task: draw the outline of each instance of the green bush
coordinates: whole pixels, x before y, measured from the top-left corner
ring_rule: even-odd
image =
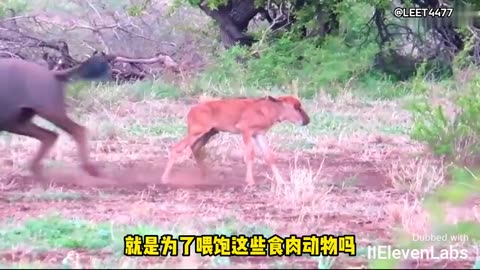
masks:
[[[444,207],[439,207],[440,204],[445,205],[445,204],[460,205],[464,203],[473,196],[478,194],[480,190],[479,179],[480,175],[480,171],[473,172],[469,168],[453,166],[448,173],[452,180],[450,183],[440,188],[435,192],[429,195],[424,198],[422,206],[428,213],[431,218],[430,221],[433,235],[446,235],[451,236],[460,235],[464,235],[468,237],[468,243],[471,247],[475,246],[477,241],[480,240],[480,223],[472,221],[461,221],[455,224],[448,224],[446,221],[446,213]],[[392,246],[407,248],[424,248],[426,242],[414,242],[410,236],[401,231]],[[399,266],[400,261],[393,259],[375,259],[369,262],[369,268],[376,269],[393,269]],[[473,269],[479,269],[480,263],[480,258],[476,258]],[[453,241],[451,238],[449,241]]]
[[[255,46],[251,49],[261,54],[260,58],[251,57],[251,52],[244,48],[235,47],[219,57],[214,65],[198,78],[202,81],[220,85],[228,85],[232,87],[267,88],[283,87],[295,81],[299,81],[299,96],[310,97],[322,90],[333,94],[334,85],[345,85],[354,78],[369,71],[376,51],[375,46],[366,46],[362,51],[346,46],[343,38],[329,37],[322,42],[322,46],[317,46],[314,40],[309,39],[298,41],[286,36],[281,38],[272,44]],[[242,63],[237,63],[237,59],[249,59]]]
[[[427,143],[434,153],[441,156],[447,157],[452,159],[452,161],[465,163],[474,162],[479,157],[480,149],[480,92],[477,90],[480,86],[480,76],[466,84],[464,92],[458,95],[454,100],[454,109],[457,111],[453,117],[448,117],[445,107],[440,105],[434,106],[425,100],[416,102],[408,108],[413,112],[414,120],[414,124],[411,133],[412,138],[421,142]]]
[[[266,29],[259,27],[257,32],[250,33],[261,39],[250,48],[244,48],[234,47],[219,55],[203,74],[199,76],[196,83],[198,90],[204,91],[214,85],[222,85],[226,92],[221,94],[231,94],[231,89],[247,88],[254,89],[284,89],[295,83],[298,88],[296,94],[305,97],[313,97],[316,93],[324,91],[330,94],[335,94],[346,85],[370,71],[379,47],[375,44],[373,32],[366,40],[365,31],[365,24],[370,20],[372,7],[369,3],[348,0],[344,3],[334,4],[339,20],[339,31],[326,37],[319,36],[307,38],[299,37],[294,29],[281,33],[268,33]],[[313,6],[303,9],[297,13],[298,19],[306,24],[309,29],[317,23]],[[208,1],[215,5],[219,1]]]
[[[10,16],[13,15],[7,11],[12,10],[15,12],[16,16],[17,14],[25,12],[28,8],[27,1],[23,0],[2,0],[4,1],[0,1],[0,18],[1,18],[5,16]]]

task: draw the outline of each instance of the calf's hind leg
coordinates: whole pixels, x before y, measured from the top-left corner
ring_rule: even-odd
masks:
[[[175,162],[178,158],[183,150],[184,150],[188,147],[190,147],[206,133],[207,132],[199,132],[201,133],[195,132],[197,133],[191,133],[179,142],[175,144],[172,148],[170,152],[169,158],[163,173],[162,178],[162,182],[164,185],[167,181],[170,174],[170,172]]]
[[[16,134],[31,137],[39,140],[41,144],[37,152],[30,162],[29,164],[29,168],[35,179],[40,182],[44,189],[46,188],[48,183],[43,173],[43,169],[41,163],[42,159],[47,155],[54,144],[58,137],[58,134],[48,130],[40,127],[31,122],[31,120],[27,120],[29,121],[22,122],[5,129],[5,131]]]
[[[204,162],[205,155],[204,150],[203,152],[204,147],[212,137],[218,133],[215,129],[211,129],[210,131],[206,133],[198,139],[195,142],[191,147],[192,153],[196,162],[199,167],[201,171],[202,177],[206,177],[206,168]]]
[[[62,129],[66,132],[70,134],[76,143],[77,147],[78,154],[81,162],[82,169],[91,176],[96,177],[100,176],[100,173],[96,166],[89,161],[89,153],[87,135],[87,130],[85,127],[78,124],[71,119],[64,113],[53,113],[37,112],[38,115],[46,119]]]

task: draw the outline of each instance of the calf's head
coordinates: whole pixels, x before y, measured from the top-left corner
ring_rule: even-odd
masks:
[[[268,96],[268,100],[279,103],[281,105],[279,115],[280,121],[288,121],[294,123],[298,125],[305,126],[310,123],[310,118],[304,110],[300,101],[296,98],[292,96],[283,96],[275,98]]]

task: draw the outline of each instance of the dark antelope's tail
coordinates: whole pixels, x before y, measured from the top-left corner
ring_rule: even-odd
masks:
[[[56,78],[62,81],[66,81],[72,78],[77,78],[87,80],[92,80],[101,79],[106,77],[111,74],[111,69],[109,63],[109,57],[104,54],[98,54],[94,55],[84,62],[75,67],[63,70],[58,71],[54,71]]]

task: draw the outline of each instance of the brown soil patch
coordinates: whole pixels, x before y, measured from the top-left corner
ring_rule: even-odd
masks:
[[[106,188],[144,188],[150,185],[161,185],[161,176],[167,159],[160,157],[154,160],[147,160],[129,161],[122,164],[100,164],[103,176],[98,178],[88,176],[78,168],[73,165],[66,168],[45,169],[51,180],[55,185],[73,187],[72,186]],[[381,190],[391,186],[387,177],[371,163],[359,161],[349,157],[333,156],[325,158],[313,155],[297,163],[297,166],[303,166],[315,171],[322,167],[320,176],[338,181],[348,181],[353,178],[351,185],[371,190]],[[245,165],[241,159],[232,159],[223,164],[213,163],[205,180],[199,176],[199,171],[191,161],[175,164],[168,185],[169,187],[186,188],[212,188],[233,186],[237,187],[245,185],[244,179],[245,175]],[[254,167],[254,171],[256,182],[261,185],[269,182],[264,173],[271,175],[269,167],[264,164],[257,162]],[[22,189],[23,185],[33,185],[33,179],[26,177],[10,176],[16,178],[17,188]],[[278,160],[277,163],[284,176],[289,176],[288,172],[291,165],[285,160]],[[12,180],[7,178],[6,182]]]
[[[68,217],[81,218],[101,222],[136,223],[147,222],[155,224],[163,224],[177,220],[187,223],[197,219],[216,221],[226,214],[234,214],[238,220],[250,224],[263,220],[268,216],[275,233],[283,235],[294,234],[300,235],[329,233],[333,234],[353,233],[357,235],[357,244],[364,246],[378,239],[385,241],[392,240],[391,228],[386,224],[390,221],[382,208],[386,202],[382,199],[390,185],[388,179],[375,164],[359,161],[354,158],[337,155],[326,158],[312,155],[302,157],[296,166],[308,168],[315,171],[321,168],[319,178],[328,180],[329,185],[334,185],[331,191],[336,201],[325,202],[321,207],[314,205],[304,212],[296,206],[278,205],[279,196],[270,190],[271,184],[265,173],[271,174],[266,164],[257,163],[254,168],[257,185],[251,190],[244,190],[245,165],[241,159],[230,159],[224,163],[212,162],[207,179],[202,179],[191,160],[174,165],[169,185],[160,185],[160,179],[166,159],[161,157],[149,160],[132,160],[115,164],[109,163],[100,164],[105,175],[100,178],[89,177],[74,165],[68,168],[49,169],[47,172],[55,186],[85,194],[86,198],[77,200],[41,201],[10,200],[11,194],[30,190],[35,184],[30,177],[23,177],[7,172],[10,177],[2,181],[3,185],[15,179],[13,186],[0,192],[0,217],[18,220],[42,215],[52,212]],[[33,255],[16,251],[8,251],[0,254],[0,258],[7,261],[15,261],[19,258],[31,261],[51,261],[58,264],[65,256],[65,251],[52,251]],[[365,266],[366,261],[364,257],[349,258],[341,256],[335,263],[335,267]],[[316,267],[317,262],[308,258],[284,258],[290,267]],[[232,258],[233,263],[247,263],[266,267],[273,259]],[[284,158],[279,158],[278,165],[283,175],[288,176],[293,163]],[[102,258],[109,255],[88,251],[76,251],[89,258],[93,257]],[[390,200],[399,200],[402,194],[388,193]],[[365,201],[364,194],[371,194],[372,201]],[[465,266],[461,261],[448,267]],[[100,197],[98,192],[105,192],[108,196]],[[154,260],[147,260],[146,264],[155,264]],[[304,207],[310,207],[307,200]],[[335,208],[328,207],[334,204]]]

